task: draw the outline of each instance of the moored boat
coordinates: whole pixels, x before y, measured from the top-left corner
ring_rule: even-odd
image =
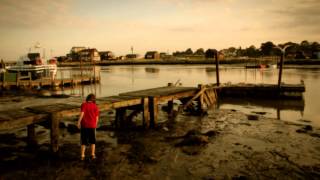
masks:
[[[40,57],[40,53],[28,53],[28,56],[17,62],[17,64],[12,66],[7,66],[6,69],[8,72],[15,73],[20,73],[20,75],[25,76],[31,74],[31,79],[33,80],[43,78],[47,78],[54,79],[56,75],[57,70],[57,66],[56,62],[58,62],[54,59],[50,59],[48,63],[44,64],[43,60]]]

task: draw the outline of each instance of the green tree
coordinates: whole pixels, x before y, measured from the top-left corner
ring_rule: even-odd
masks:
[[[188,48],[185,52],[185,54],[190,55],[194,54],[193,53],[192,49],[190,48]]]
[[[317,59],[318,57],[317,58],[317,53],[319,53],[320,51],[320,44],[317,42],[313,42],[311,45],[312,58],[311,56],[312,59]]]
[[[217,56],[217,51],[214,49],[207,49],[205,53],[205,57],[206,59],[211,58],[215,58],[216,54]]]
[[[268,56],[272,55],[273,49],[275,46],[271,41],[267,41],[269,42],[262,43],[260,48],[261,50],[262,55],[267,56]]]
[[[311,57],[312,55],[311,44],[306,40],[302,41],[300,44],[300,49],[298,50],[302,51],[303,54],[307,57]]]
[[[248,48],[246,48],[246,56],[251,57],[258,57],[260,54],[259,50],[257,49],[256,48],[254,45],[252,45]]]
[[[203,48],[200,48],[196,50],[194,54],[199,55],[204,55],[205,53]]]

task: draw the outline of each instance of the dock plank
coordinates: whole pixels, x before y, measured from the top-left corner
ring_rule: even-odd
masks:
[[[25,108],[31,111],[31,112],[38,113],[45,113],[50,114],[57,113],[61,114],[65,116],[70,116],[78,114],[80,111],[80,105],[76,105],[60,103],[56,103],[54,104],[47,105],[33,106],[32,106]]]
[[[197,90],[197,88],[195,87],[184,87],[166,86],[164,87],[153,88],[149,89],[136,91],[123,93],[119,94],[121,96],[136,96],[143,97],[154,96],[152,97],[159,96],[166,96],[173,95],[179,93],[181,93],[189,91]]]
[[[49,115],[45,114],[42,114],[32,113],[24,109],[11,109],[13,110],[0,111],[0,130],[7,130],[24,127],[28,125],[29,125],[43,121]]]

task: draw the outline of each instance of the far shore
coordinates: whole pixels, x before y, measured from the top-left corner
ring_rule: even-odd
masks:
[[[198,65],[205,64],[215,64],[215,59],[203,59],[199,60],[187,59],[180,60],[182,59],[172,59],[168,60],[156,59],[131,59],[129,60],[106,60],[98,62],[94,62],[95,65],[105,66],[114,65],[187,65],[191,64],[193,65],[200,64]],[[274,64],[278,64],[277,60],[264,60],[242,59],[229,59],[225,60],[219,60],[219,64]],[[296,59],[292,60],[285,60],[284,64],[297,65],[320,65],[320,59]],[[58,66],[62,67],[75,66],[80,66],[80,62],[60,62],[59,61]],[[85,66],[86,65],[91,65],[94,63],[90,62],[82,62],[81,64]]]
[[[75,61],[58,62],[58,67],[70,67],[84,65],[82,66],[95,65],[103,66],[118,65],[188,65],[215,64],[215,59],[126,59],[124,60],[105,60],[92,62],[86,61],[83,62]],[[271,59],[264,60],[266,59],[252,58],[235,58],[233,59],[219,59],[219,64],[233,65],[242,64],[254,65],[263,64],[280,64],[278,59]],[[320,59],[285,59],[284,64],[291,65],[320,65]],[[16,64],[16,61],[3,61],[8,66]]]

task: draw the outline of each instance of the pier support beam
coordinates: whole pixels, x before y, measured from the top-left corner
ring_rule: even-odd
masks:
[[[53,153],[54,153],[58,152],[59,148],[59,124],[61,115],[58,113],[51,113],[50,116],[51,126],[51,130],[50,134],[51,138],[51,149]]]
[[[120,108],[116,109],[115,125],[115,126],[118,130],[118,128],[123,128],[125,126],[126,114],[126,108]]]
[[[36,144],[37,142],[35,138],[35,125],[33,124],[31,124],[27,126],[27,140],[28,146],[32,146]]]
[[[156,97],[149,97],[149,101],[150,117],[150,124],[152,128],[155,128],[157,126],[158,116],[158,98]]]
[[[149,104],[149,99],[147,98],[142,98],[143,112],[143,126],[146,130],[147,129],[150,127],[150,119]]]
[[[166,107],[168,107],[168,111],[167,112],[169,117],[172,117],[173,115],[173,109],[174,105],[173,100],[169,100],[168,102],[168,106]]]

